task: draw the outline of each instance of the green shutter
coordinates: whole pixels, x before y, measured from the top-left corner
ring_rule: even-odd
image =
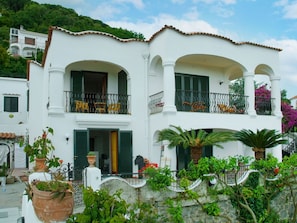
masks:
[[[213,156],[213,146],[205,146],[204,148],[203,146],[202,157],[209,157]],[[207,133],[211,133],[214,131],[211,129],[204,129]]]
[[[119,138],[118,158],[118,170],[120,174],[132,173],[133,172],[132,163],[133,163],[132,158],[132,131],[120,131]]]
[[[203,148],[202,157],[212,157],[213,155],[213,147],[211,146],[206,146],[204,147]]]
[[[74,130],[74,158],[75,180],[80,180],[82,175],[82,171],[86,166],[87,168],[88,164],[86,156],[89,150],[89,135],[87,130]]]
[[[18,97],[11,97],[5,96],[4,99],[4,111],[7,112],[18,112]]]
[[[120,113],[127,113],[128,109],[128,104],[127,87],[127,75],[123,70],[118,73],[118,103],[120,103]]]
[[[190,149],[185,149],[181,146],[177,146],[176,148],[177,164],[177,169],[178,171],[183,169],[187,169],[188,167],[188,165],[191,160],[191,156]]]
[[[82,100],[83,83],[83,73],[80,71],[71,71],[72,85],[73,99],[76,100]]]

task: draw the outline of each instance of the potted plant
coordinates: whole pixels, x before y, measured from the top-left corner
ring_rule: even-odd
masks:
[[[89,167],[95,167],[96,160],[96,156],[95,152],[91,151],[87,154],[87,158],[89,165]]]
[[[46,222],[59,221],[63,221],[67,219],[73,212],[74,202],[73,188],[70,182],[56,180],[46,181],[40,181],[34,180],[31,184],[27,183],[26,189],[26,193],[28,196],[28,198],[32,200],[32,204],[36,215],[41,221]]]
[[[200,129],[198,131],[194,130],[189,130],[191,131],[184,130],[180,127],[171,125],[172,128],[168,128],[164,129],[159,132],[158,141],[168,140],[169,142],[168,148],[172,147],[171,148],[179,145],[186,149],[191,148],[191,160],[193,160],[194,164],[197,164],[199,159],[202,157],[202,150],[204,146],[209,146],[214,145],[223,148],[219,143],[226,142],[232,140],[232,132],[214,132],[208,133],[204,130]]]
[[[34,168],[36,172],[43,172],[52,167],[57,167],[60,165],[59,160],[59,158],[54,156],[50,156],[51,154],[55,149],[50,138],[47,136],[52,135],[53,135],[54,132],[52,128],[48,127],[46,127],[41,136],[38,136],[34,141],[32,145],[28,143],[26,143],[24,150],[28,157],[30,162],[34,162],[35,160],[35,168]],[[21,141],[19,146],[23,146],[24,142],[25,141]]]
[[[242,130],[234,133],[234,136],[236,140],[240,141],[247,146],[251,147],[255,154],[255,159],[257,160],[266,158],[265,157],[265,152],[267,148],[272,148],[278,145],[287,143],[287,139],[283,139],[283,134],[279,133],[275,130],[263,129],[261,130],[257,129],[256,133],[251,130],[244,129]]]

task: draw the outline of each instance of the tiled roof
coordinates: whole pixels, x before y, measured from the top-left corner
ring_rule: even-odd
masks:
[[[98,31],[90,31],[74,32],[55,26],[51,26],[49,29],[48,36],[48,40],[46,41],[46,45],[41,66],[43,66],[45,62],[46,57],[48,48],[51,42],[51,39],[53,30],[57,30],[63,32],[64,32],[70,35],[77,36],[87,35],[89,34],[107,36],[115,39],[121,42],[150,42],[156,38],[160,33],[167,29],[170,29],[180,33],[180,34],[188,36],[200,35],[204,35],[223,39],[229,41],[234,44],[237,45],[252,45],[266,48],[279,51],[282,51],[282,49],[277,48],[263,45],[255,43],[249,42],[236,42],[226,37],[220,35],[202,32],[193,32],[187,33],[180,30],[172,26],[166,25],[164,27],[154,34],[153,34],[149,40],[131,39],[122,39],[115,36],[111,34]],[[34,61],[30,61],[28,62],[32,62]]]
[[[229,41],[234,44],[237,45],[243,45],[245,44],[257,46],[271,49],[279,51],[282,51],[282,49],[268,46],[263,45],[255,43],[249,42],[236,42],[232,40],[229,38],[219,35],[210,33],[202,32],[193,32],[187,33],[180,30],[172,26],[165,25],[163,28],[154,34],[153,33],[152,37],[148,40],[151,41],[160,33],[164,30],[166,29],[170,29],[178,32],[181,34],[188,36],[197,35],[203,35],[215,37],[223,39]]]
[[[12,139],[16,138],[16,137],[15,133],[1,132],[0,133],[0,139]]]

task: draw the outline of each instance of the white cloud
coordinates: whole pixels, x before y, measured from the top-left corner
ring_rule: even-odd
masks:
[[[156,17],[152,18],[152,22],[134,22],[136,23],[121,21],[107,21],[106,23],[111,26],[114,27],[119,27],[141,33],[145,36],[146,39],[149,39],[152,35],[160,30],[165,25],[171,25],[180,30],[184,32],[205,32],[217,34],[218,30],[206,22],[202,20],[188,20],[178,19],[170,15],[166,14],[163,14]]]
[[[199,15],[198,11],[196,7],[192,7],[189,12],[185,13],[183,16],[188,19],[191,20],[197,19]]]
[[[296,87],[297,85],[297,40],[290,39],[282,40],[270,39],[272,40],[266,40],[264,44],[280,48],[283,50],[280,53],[280,63],[281,81],[282,85],[281,88],[285,90],[287,90],[288,95],[288,98],[297,95]]]
[[[297,19],[297,2],[292,2],[294,3],[285,6],[284,9],[285,14],[284,15],[285,18],[293,19]]]
[[[144,4],[142,0],[114,0],[115,3],[119,3],[123,4],[130,3],[133,5],[134,5],[134,7],[138,9],[142,9],[144,8]]]
[[[281,7],[284,15],[283,16],[284,18],[291,19],[297,19],[297,1],[290,2],[287,0],[280,0],[274,3],[274,5],[278,7]]]
[[[221,5],[217,5],[215,6],[214,6],[212,10],[219,16],[225,18],[227,18],[233,16],[234,14],[233,10],[228,9]]]
[[[113,18],[116,14],[120,14],[122,9],[113,5],[107,3],[103,3],[99,5],[95,8],[95,9],[89,12],[89,16],[95,19],[103,20],[108,19],[109,19]]]

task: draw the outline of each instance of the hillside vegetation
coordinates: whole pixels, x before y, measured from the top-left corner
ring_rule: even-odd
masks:
[[[10,28],[20,28],[21,25],[27,30],[47,34],[50,26],[58,26],[74,32],[89,30],[99,31],[109,33],[124,39],[130,38],[145,39],[142,34],[124,29],[111,27],[99,20],[90,19],[90,17],[78,15],[73,9],[69,9],[58,5],[40,4],[30,0],[0,0],[0,77],[13,77],[26,78],[26,59],[12,57],[8,55],[7,50],[9,47],[9,32]],[[38,60],[40,60],[42,56],[38,55]]]

